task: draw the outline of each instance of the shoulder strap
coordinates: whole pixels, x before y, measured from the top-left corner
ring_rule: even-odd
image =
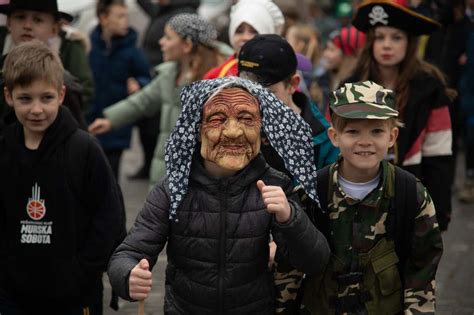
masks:
[[[395,247],[397,255],[399,259],[399,267],[400,275],[403,275],[403,273],[407,259],[410,255],[412,244],[412,240],[414,228],[415,215],[417,207],[417,190],[416,177],[412,174],[395,165],[395,196],[392,201],[389,211],[389,223],[387,229],[388,236],[395,241]]]
[[[315,209],[314,214],[314,220],[315,224],[320,231],[328,238],[330,234],[330,229],[328,211],[328,188],[329,184],[330,168],[331,164],[330,164],[317,171],[317,193],[320,205],[320,209]]]
[[[84,171],[86,167],[86,164],[89,147],[89,139],[90,135],[84,132],[81,132],[77,129],[71,136],[68,142],[66,150],[66,170],[68,175],[66,179],[77,201],[80,202],[82,194],[84,182],[83,180],[84,176]]]

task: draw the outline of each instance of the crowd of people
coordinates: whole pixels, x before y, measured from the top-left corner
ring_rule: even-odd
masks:
[[[59,314],[103,314],[103,272],[107,272],[113,291],[110,306],[117,311],[119,297],[133,302],[147,299],[152,287],[152,269],[166,245],[167,260],[164,302],[164,314],[318,314],[325,315],[434,314],[436,309],[436,272],[443,252],[442,233],[449,228],[453,197],[464,203],[474,203],[474,108],[471,95],[474,90],[474,0],[370,0],[318,1],[250,0],[224,1],[228,14],[224,24],[199,9],[200,0],[136,0],[151,19],[140,49],[137,33],[129,24],[126,0],[96,0],[97,25],[89,35],[72,28],[73,16],[58,10],[57,0],[1,0],[0,13],[6,15],[6,25],[0,28],[0,41],[2,45],[0,118],[0,315]],[[139,127],[144,154],[143,166],[130,179],[150,179],[149,193],[132,227],[125,227],[126,211],[120,185],[120,160],[130,144],[133,125]],[[464,156],[464,185],[457,190],[453,187],[457,153],[462,149]]]

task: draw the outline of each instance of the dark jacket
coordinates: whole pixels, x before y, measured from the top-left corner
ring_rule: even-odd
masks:
[[[154,67],[163,62],[161,50],[159,43],[159,41],[164,34],[164,29],[165,25],[172,16],[181,13],[195,13],[200,4],[200,0],[172,0],[170,4],[165,6],[153,3],[151,0],[137,0],[137,2],[146,14],[150,17],[150,21],[144,36],[142,48],[151,65]]]
[[[99,24],[91,34],[92,49],[89,55],[89,60],[94,79],[95,89],[92,105],[87,117],[89,123],[100,117],[104,117],[102,113],[103,109],[123,99],[127,98],[128,94],[127,87],[127,82],[128,78],[133,77],[139,82],[142,87],[150,82],[149,66],[143,53],[136,46],[137,34],[133,29],[129,29],[128,35],[121,37],[113,37],[111,47],[107,47],[105,41],[101,38],[102,34],[102,30]],[[112,149],[121,149],[129,147],[131,132],[131,127],[127,126],[98,137],[105,150]]]
[[[270,231],[279,247],[279,254],[287,256],[294,266],[309,273],[322,272],[328,260],[329,250],[326,240],[310,221],[300,206],[296,193],[292,193],[292,184],[288,177],[268,166],[260,154],[244,169],[232,177],[219,179],[210,177],[197,156],[193,161],[188,191],[177,211],[179,222],[169,221],[169,202],[166,178],[158,184],[150,194],[130,233],[111,258],[108,273],[113,287],[120,296],[129,299],[128,280],[131,269],[143,258],[148,259],[152,267],[167,242],[168,263],[166,273],[165,314],[274,314],[274,304],[275,300],[272,273],[268,272],[269,242]],[[292,215],[288,223],[279,225],[267,211],[255,182],[260,178],[268,185],[279,185],[286,191],[292,210]]]
[[[117,239],[122,218],[120,197],[114,177],[100,146],[94,138],[78,128],[68,109],[61,106],[57,118],[47,131],[37,151],[25,148],[23,129],[18,122],[5,128],[4,137],[0,137],[0,244],[0,304],[24,308],[33,307],[35,313],[50,313],[56,307],[61,308],[85,305],[93,295],[101,290],[102,273],[105,269]],[[72,145],[82,143],[82,149],[74,149],[75,154],[71,157]],[[71,163],[83,165],[81,172],[72,172],[78,166]],[[83,174],[82,179],[76,174]]]

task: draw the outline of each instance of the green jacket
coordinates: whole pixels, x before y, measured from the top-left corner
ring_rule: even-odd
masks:
[[[150,171],[150,184],[154,185],[162,177],[166,174],[164,158],[165,156],[165,144],[174,127],[182,109],[179,96],[182,86],[177,86],[175,82],[178,72],[178,64],[175,62],[165,62],[155,67],[157,75],[151,82],[136,93],[104,110],[104,116],[111,121],[113,128],[119,128],[128,124],[132,124],[145,117],[152,117],[156,114],[161,111],[160,120],[160,132],[158,138]]]
[[[83,45],[80,41],[67,39],[64,32],[60,32],[61,44],[59,54],[64,67],[66,69],[74,76],[78,79],[82,86],[83,100],[84,108],[81,109],[85,112],[89,107],[92,99],[94,87],[92,74],[85,49]]]

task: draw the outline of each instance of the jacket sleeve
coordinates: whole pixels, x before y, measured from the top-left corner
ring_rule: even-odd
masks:
[[[146,117],[151,117],[158,113],[161,109],[161,104],[162,104],[160,92],[160,83],[161,77],[159,73],[157,77],[139,91],[131,95],[124,100],[108,107],[104,111],[104,116],[111,121],[113,128],[117,129],[129,124],[133,124],[140,119]]]
[[[415,220],[411,254],[408,259],[404,272],[404,303],[405,315],[418,314],[435,314],[435,275],[443,252],[443,248],[440,230],[437,222],[435,208],[431,198],[426,189],[418,181],[417,186],[419,205]]]
[[[133,226],[129,233],[122,243],[117,248],[109,261],[108,274],[111,285],[118,295],[125,299],[130,300],[128,283],[130,272],[138,263],[141,259],[146,258],[149,262],[152,269],[155,264],[159,255],[167,241],[169,230],[169,198],[165,188],[165,180],[155,186],[148,196],[146,201]]]
[[[283,224],[278,223],[275,219],[272,230],[272,234],[277,245],[278,255],[286,258],[290,265],[299,270],[308,274],[317,274],[322,272],[325,268],[328,262],[330,254],[330,249],[327,240],[323,235],[310,220],[304,210],[297,194],[296,189],[286,194],[292,211],[290,219],[287,223]]]
[[[132,59],[132,67],[131,76],[135,78],[137,80],[141,87],[143,87],[150,83],[151,79],[150,74],[150,66],[145,56],[141,50],[137,49],[136,49]]]
[[[81,202],[85,208],[90,218],[87,223],[87,232],[84,243],[79,249],[78,258],[83,268],[89,272],[102,272],[106,270],[108,261],[121,232],[121,224],[123,224],[123,219],[121,196],[116,184],[114,176],[100,145],[96,139],[90,137],[88,148],[87,162],[85,164],[85,176],[86,180],[83,184],[81,195]]]

